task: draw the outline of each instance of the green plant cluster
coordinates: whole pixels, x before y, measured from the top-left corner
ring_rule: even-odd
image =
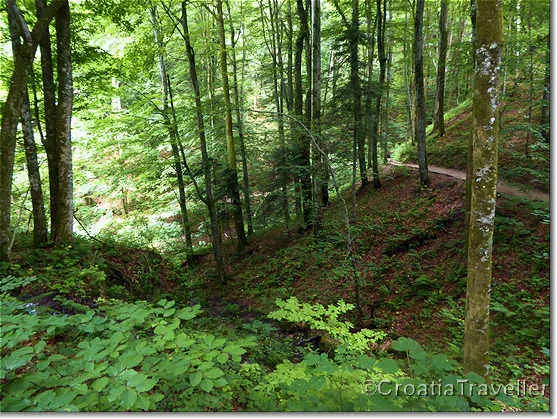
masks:
[[[2,411],[77,411],[180,410],[231,409],[234,395],[231,385],[246,347],[254,344],[250,339],[235,342],[207,333],[193,330],[190,323],[201,311],[199,306],[177,308],[174,301],[161,300],[156,305],[145,302],[100,301],[96,309],[69,316],[44,312],[39,307],[21,302],[3,293],[1,320],[2,338],[1,349],[0,391],[3,395]]]
[[[287,300],[277,300],[276,303],[279,309],[269,314],[269,317],[276,320],[285,320],[296,323],[301,323],[314,330],[323,332],[332,339],[336,346],[341,345],[347,350],[353,353],[364,353],[369,350],[371,345],[385,338],[386,334],[382,331],[363,329],[357,332],[352,332],[353,324],[347,321],[344,321],[338,318],[354,308],[354,305],[345,302],[341,300],[335,305],[329,305],[326,307],[320,304],[300,303],[296,297],[292,297]]]
[[[245,327],[247,334],[223,334],[205,332],[200,325],[208,324],[199,305],[180,307],[172,300],[163,299],[155,303],[99,299],[93,308],[75,304],[76,314],[66,315],[15,298],[6,292],[7,284],[3,281],[1,300],[0,387],[3,411],[225,411],[238,410],[261,411],[445,411],[498,410],[508,407],[548,410],[548,400],[543,397],[526,400],[481,394],[478,385],[485,384],[479,376],[464,376],[459,365],[445,355],[427,352],[413,339],[400,338],[390,345],[391,353],[369,347],[385,338],[384,332],[367,330],[354,331],[351,323],[341,318],[355,307],[342,301],[328,307],[303,303],[294,298],[277,302],[278,308],[268,317],[292,322],[329,335],[333,344],[330,352],[306,351],[300,359],[289,359],[290,351],[284,347],[271,363],[265,362],[263,355],[269,352],[260,346],[266,342],[274,348],[277,329],[265,323],[255,322]],[[464,394],[396,394],[393,390],[398,387],[426,385],[434,380],[453,385],[463,378],[467,379]],[[382,392],[376,391],[378,383],[382,383]],[[24,285],[33,279],[18,281]]]

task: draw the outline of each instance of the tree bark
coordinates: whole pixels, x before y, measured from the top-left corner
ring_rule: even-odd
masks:
[[[416,8],[414,24],[414,71],[416,95],[416,131],[415,135],[417,143],[419,172],[420,176],[420,184],[425,187],[430,184],[428,169],[426,146],[425,120],[426,116],[424,84],[423,61],[423,17],[425,0],[416,0]]]
[[[465,204],[464,202],[465,210],[465,242],[468,244],[471,206],[473,162],[473,136],[469,137],[467,151],[467,168],[465,184]],[[470,17],[472,29],[472,35],[471,39],[473,51],[472,58],[474,74],[476,70],[476,56],[475,52],[477,48],[476,24],[477,6],[477,0],[470,0]],[[467,258],[468,252],[468,247],[465,245],[465,253]]]
[[[304,227],[309,228],[312,224],[312,209],[313,205],[309,149],[309,140],[303,132],[297,129],[297,164],[299,173],[298,176],[302,191],[302,204],[304,223]],[[297,12],[299,19],[299,31],[296,39],[296,43],[294,58],[294,112],[299,120],[303,121],[303,97],[302,74],[302,61],[304,46],[309,36],[307,11],[304,6],[303,0],[297,0]]]
[[[35,247],[39,247],[48,241],[48,237],[47,226],[43,196],[36,146],[34,138],[33,126],[28,91],[26,90],[24,94],[21,112],[21,121],[29,182],[33,216],[33,241]]]
[[[59,193],[58,188],[59,179],[58,161],[57,157],[58,153],[56,141],[56,87],[54,81],[54,76],[51,41],[49,27],[46,26],[42,37],[39,43],[41,59],[41,65],[43,93],[43,102],[45,121],[45,136],[43,140],[43,145],[46,152],[48,165],[49,181],[50,227],[50,234],[53,241],[58,236],[57,229]],[[44,0],[36,0],[36,5],[37,15],[39,16],[46,6]]]
[[[350,58],[350,79],[353,98],[353,140],[357,146],[360,177],[362,187],[366,186],[369,182],[367,176],[365,157],[365,139],[362,132],[361,87],[359,73],[358,45],[359,41],[359,0],[352,0],[352,12],[351,23],[348,31]]]
[[[43,10],[31,32],[28,27],[21,12],[17,7],[15,0],[7,0],[6,7],[8,13],[9,27],[12,43],[14,62],[14,70],[12,74],[7,97],[2,108],[2,120],[0,134],[0,198],[0,248],[0,260],[8,260],[10,251],[10,233],[11,199],[13,169],[16,141],[17,127],[21,111],[21,107],[26,86],[26,79],[34,58],[38,43],[44,35],[44,31],[52,19],[64,0],[54,0],[48,7]]]
[[[551,33],[546,36],[547,47],[546,45],[544,80],[544,91],[542,100],[541,111],[541,117],[542,135],[545,141],[548,142],[550,141],[550,108],[551,86],[551,44],[550,46]]]
[[[229,17],[229,23],[233,72],[233,93],[235,113],[236,122],[241,159],[242,166],[243,182],[244,204],[246,212],[246,219],[248,230],[248,237],[254,234],[253,225],[249,182],[249,175],[248,171],[246,150],[245,146],[243,125],[242,112],[240,107],[241,99],[239,92],[238,73],[238,68],[236,56],[236,46],[237,42],[233,23],[231,19],[231,14],[229,1],[227,1],[226,5]]]
[[[492,250],[496,203],[497,161],[499,132],[497,123],[499,94],[498,83],[503,43],[503,29],[502,2],[498,0],[481,0],[477,2],[475,55],[476,63],[474,74],[473,125],[471,197],[468,240],[468,267],[465,330],[464,335],[464,367],[466,372],[472,371],[484,377],[489,376],[489,313],[492,266]]]
[[[57,243],[70,243],[73,239],[73,179],[71,133],[71,124],[73,101],[73,88],[71,54],[70,33],[70,10],[68,1],[66,0],[58,10],[56,17],[57,69],[58,91],[58,99],[56,107],[56,138],[58,178],[58,197],[56,230],[57,234],[53,240]]]
[[[380,67],[378,92],[376,93],[375,114],[373,119],[372,134],[372,167],[374,186],[376,190],[381,186],[379,178],[378,165],[379,124],[381,113],[381,108],[382,98],[385,82],[386,68],[385,39],[385,5],[383,2],[383,10],[381,0],[376,0],[377,14],[377,37],[378,59]]]
[[[327,147],[321,135],[321,44],[321,7],[320,0],[312,0],[312,105],[312,116],[311,120],[313,133],[317,140],[322,151],[326,153]],[[314,174],[314,178],[316,203],[316,212],[313,227],[314,234],[320,234],[322,227],[323,211],[323,207],[328,200],[328,187],[326,182],[327,174],[327,167],[325,161],[325,156],[321,155],[320,151],[313,147]]]
[[[191,231],[187,206],[185,190],[185,185],[183,177],[184,172],[180,158],[180,152],[178,142],[178,133],[169,76],[168,76],[165,57],[163,53],[164,47],[157,17],[156,7],[154,5],[150,10],[150,15],[153,31],[154,40],[158,50],[157,56],[161,86],[162,116],[168,132],[172,153],[174,167],[177,179],[178,193],[178,198],[180,209],[181,223],[180,223],[184,239],[186,255],[188,261],[192,261],[193,249]]]
[[[409,71],[408,58],[406,58],[408,55],[407,34],[407,30],[408,14],[405,10],[404,36],[403,45],[403,55],[405,88],[406,92],[407,112],[408,123],[407,128],[407,134],[411,139],[411,144],[414,145],[415,143],[415,128],[414,107],[415,99],[413,93],[415,93],[411,87],[410,76]]]
[[[368,42],[367,43],[367,84],[365,104],[367,141],[368,153],[368,168],[372,168],[373,156],[373,136],[374,124],[373,120],[374,116],[373,111],[372,100],[374,95],[373,88],[373,65],[375,45],[375,33],[379,17],[376,15],[375,20],[372,19],[372,0],[365,0],[366,10],[366,18]],[[375,172],[373,176],[376,180]]]
[[[227,175],[228,187],[233,207],[236,230],[238,242],[238,252],[243,253],[246,243],[246,237],[244,229],[243,217],[238,184],[237,168],[235,144],[232,125],[232,109],[229,86],[227,60],[227,51],[225,39],[224,18],[222,4],[222,0],[217,0],[216,4],[217,12],[216,16],[218,31],[220,55],[220,62],[225,109],[225,125],[227,156]]]
[[[436,97],[434,115],[434,131],[438,132],[439,136],[445,136],[444,111],[445,79],[448,45],[448,31],[447,26],[448,4],[448,0],[441,0],[441,5],[439,21],[439,31],[440,35],[439,40],[439,57],[437,73],[437,82]]]
[[[220,282],[224,282],[224,267],[222,255],[222,250],[221,237],[219,229],[216,208],[213,195],[211,165],[207,150],[206,134],[203,116],[203,111],[201,99],[201,93],[197,73],[194,49],[191,44],[187,15],[187,2],[182,0],[182,13],[180,22],[183,29],[184,40],[188,59],[190,79],[194,93],[195,99],[195,108],[198,134],[200,143],[202,158],[202,165],[205,181],[205,194],[206,204],[209,212],[212,248],[215,259],[217,275]]]

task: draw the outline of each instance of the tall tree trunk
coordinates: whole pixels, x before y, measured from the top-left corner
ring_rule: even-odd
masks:
[[[350,58],[350,81],[353,98],[353,140],[357,146],[360,177],[362,187],[366,186],[369,182],[367,176],[365,157],[365,139],[363,135],[362,128],[361,90],[359,71],[358,44],[359,44],[359,0],[352,0],[352,12],[351,23],[348,31]]]
[[[430,183],[428,169],[426,146],[425,120],[426,118],[423,64],[423,22],[424,4],[425,0],[416,0],[416,6],[414,26],[414,71],[416,95],[416,130],[415,135],[417,143],[418,153],[418,160],[420,179],[420,184],[427,187]]]
[[[469,231],[471,208],[472,182],[473,172],[473,136],[469,137],[467,151],[467,168],[465,184],[465,201],[464,205],[465,209],[465,243],[468,243],[469,237]],[[476,17],[477,13],[477,0],[470,0],[470,17],[472,29],[472,34],[471,39],[473,51],[475,52],[478,46],[477,41]],[[476,53],[472,54],[473,72],[477,72],[476,65]],[[465,252],[468,256],[468,247],[465,245]]]
[[[391,85],[392,71],[393,44],[391,35],[390,39],[387,57],[386,70],[385,95],[385,101],[382,119],[381,122],[382,135],[383,153],[383,160],[384,164],[388,164],[388,158],[389,154],[388,147],[388,130],[389,126],[390,104],[391,99],[390,98]]]
[[[471,202],[468,241],[468,267],[466,309],[464,340],[464,367],[466,372],[471,371],[484,377],[489,375],[489,313],[492,266],[492,249],[496,202],[498,136],[497,111],[499,95],[498,81],[503,42],[503,28],[502,3],[498,0],[482,0],[477,2],[476,29],[476,64],[474,74],[473,131],[473,163],[471,189]]]
[[[314,234],[319,234],[322,228],[323,208],[328,200],[328,195],[327,184],[325,180],[327,177],[326,156],[321,155],[321,151],[326,153],[327,147],[321,135],[321,123],[320,119],[321,115],[321,7],[320,0],[312,0],[312,69],[312,119],[312,130],[317,139],[320,150],[313,146],[314,173],[314,177],[316,204],[316,212],[313,227]]]
[[[385,65],[386,61],[384,45],[385,37],[385,29],[384,14],[382,8],[382,0],[376,0],[377,37],[377,43],[378,59],[380,67],[378,88],[376,93],[375,108],[371,124],[371,154],[372,160],[371,164],[373,176],[374,189],[378,189],[381,186],[379,177],[378,162],[379,128],[379,124],[381,112],[381,104],[385,78]]]
[[[550,109],[551,87],[551,47],[550,43],[551,37],[551,33],[546,36],[547,47],[546,45],[544,80],[544,91],[542,100],[541,111],[541,117],[542,135],[546,142],[550,142]]]
[[[249,182],[249,177],[245,144],[244,137],[243,123],[241,107],[241,99],[239,91],[238,74],[238,68],[236,56],[236,50],[237,40],[235,34],[234,26],[231,17],[230,3],[227,0],[226,5],[229,18],[229,25],[231,46],[233,73],[233,96],[238,137],[241,158],[243,179],[243,186],[244,202],[246,213],[246,218],[248,230],[248,237],[254,234],[253,226]]]
[[[368,168],[372,168],[373,154],[373,120],[374,117],[373,112],[372,101],[374,93],[373,72],[373,66],[375,43],[375,32],[378,21],[378,16],[373,21],[372,4],[372,0],[365,0],[366,13],[367,35],[367,77],[365,106],[365,113],[368,154]]]
[[[294,60],[294,113],[299,120],[303,122],[303,97],[302,74],[302,61],[305,44],[309,36],[307,11],[304,6],[303,0],[297,0],[297,13],[299,17],[299,30],[296,41]],[[304,224],[307,229],[312,225],[312,206],[313,208],[309,151],[309,140],[303,132],[298,129],[297,132],[297,164],[299,172],[298,176],[302,191],[302,204]]]
[[[213,196],[212,186],[211,165],[207,150],[206,135],[201,98],[201,93],[197,74],[195,58],[195,53],[191,44],[187,16],[187,2],[183,0],[181,4],[182,12],[180,23],[183,29],[184,39],[189,66],[189,74],[195,97],[195,108],[198,134],[200,143],[202,158],[202,166],[205,182],[205,199],[209,214],[212,248],[215,259],[217,275],[220,282],[224,282],[224,267],[222,255],[221,235],[219,229],[216,208]]]
[[[278,171],[281,185],[281,204],[284,218],[287,228],[290,220],[287,191],[288,191],[286,164],[286,146],[284,130],[283,102],[284,86],[282,75],[283,71],[281,43],[278,24],[279,16],[278,3],[274,0],[268,0],[267,8],[269,9],[270,17],[270,40],[265,36],[266,28],[265,6],[260,1],[260,7],[261,17],[265,42],[272,59],[273,89],[273,98],[277,114],[277,123],[279,140],[280,154]]]
[[[14,70],[12,74],[7,97],[2,108],[2,120],[0,134],[0,198],[0,249],[0,260],[8,260],[10,251],[10,225],[12,180],[16,141],[17,127],[21,111],[21,107],[26,86],[26,80],[39,42],[44,35],[44,31],[62,4],[64,0],[54,0],[43,12],[30,32],[23,15],[16,5],[15,0],[7,0],[6,9],[8,13],[9,27],[12,43],[14,62]]]
[[[227,175],[228,187],[233,207],[235,224],[238,242],[238,252],[241,253],[245,250],[246,238],[244,227],[242,210],[239,192],[235,144],[232,125],[232,109],[229,86],[227,60],[227,51],[225,39],[224,18],[222,4],[222,0],[217,0],[216,4],[217,10],[216,14],[218,31],[220,54],[220,62],[223,90],[225,109],[225,127],[227,154]]]
[[[51,240],[55,240],[58,235],[57,230],[58,211],[57,204],[59,201],[58,181],[59,176],[58,163],[58,153],[56,141],[56,89],[54,81],[54,76],[51,41],[49,28],[47,25],[39,43],[41,60],[42,83],[44,112],[45,120],[45,136],[43,140],[43,144],[47,156],[49,179],[50,229]],[[46,7],[44,0],[35,0],[38,17]]]
[[[444,111],[445,81],[446,64],[447,60],[448,42],[447,16],[448,14],[448,0],[441,0],[441,5],[439,21],[439,30],[440,34],[439,41],[439,57],[437,75],[436,97],[434,115],[434,131],[438,132],[439,136],[445,136]]]
[[[71,54],[70,33],[70,10],[68,1],[66,0],[58,10],[56,17],[57,67],[58,95],[56,110],[56,138],[58,161],[58,182],[57,235],[54,239],[56,243],[67,243],[73,241],[73,182],[72,159],[71,130],[71,124],[73,101],[73,88]]]
[[[28,91],[26,90],[24,94],[21,112],[21,121],[29,182],[33,216],[33,238],[34,246],[38,247],[46,243],[48,239],[47,226],[43,196],[36,146],[34,138],[33,124],[32,119]]]
[[[179,137],[178,126],[174,105],[172,89],[169,75],[165,70],[167,88],[170,105],[170,115],[167,115],[166,120],[169,126],[169,133],[171,140],[171,146],[177,179],[179,195],[179,202],[181,214],[187,260],[191,263],[193,262],[193,244],[191,230],[191,225],[188,212],[185,190],[184,174],[184,168],[188,167],[184,151]],[[195,183],[195,179],[192,174],[192,179]],[[182,162],[180,159],[180,154],[182,157]]]
[[[404,73],[405,87],[406,91],[407,113],[408,122],[407,127],[407,134],[411,139],[411,144],[414,145],[415,141],[415,129],[414,106],[415,100],[411,86],[408,61],[408,44],[407,29],[408,13],[405,9],[404,37],[403,44],[403,53]]]
[[[180,152],[178,144],[177,129],[173,106],[173,102],[169,77],[167,71],[165,58],[163,52],[164,46],[157,16],[156,8],[155,6],[150,9],[150,14],[153,31],[154,40],[158,50],[157,56],[161,86],[162,116],[168,132],[172,153],[174,167],[177,179],[178,189],[178,198],[180,209],[181,223],[181,227],[184,240],[187,260],[191,262],[193,250],[190,225],[185,192],[185,185],[183,177],[183,170],[180,158]],[[169,108],[169,98],[171,106]]]
[[[528,131],[524,147],[525,158],[530,158],[530,150],[529,150],[533,135],[533,125],[532,121],[533,117],[533,105],[534,99],[533,95],[534,87],[534,41],[532,38],[532,4],[530,1],[527,6],[528,7],[527,24],[529,44],[528,47],[529,56],[528,73],[528,84],[529,88],[528,93],[528,98],[529,102],[528,107]]]

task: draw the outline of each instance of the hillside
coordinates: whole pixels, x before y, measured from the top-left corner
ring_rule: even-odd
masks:
[[[212,279],[213,268],[209,258],[200,255],[197,265],[187,270],[173,265],[166,257],[147,250],[124,248],[116,244],[82,241],[73,248],[51,252],[16,250],[16,262],[6,272],[15,277],[23,277],[23,287],[12,288],[10,292],[37,312],[63,312],[68,319],[85,310],[98,310],[112,298],[126,300],[133,311],[136,298],[146,298],[154,303],[161,298],[176,300],[177,307],[201,306],[205,314],[197,314],[194,329],[242,343],[246,339],[257,339],[256,348],[247,345],[241,352],[243,368],[263,368],[270,373],[289,359],[297,363],[312,353],[330,353],[332,347],[325,334],[304,321],[294,323],[270,321],[266,316],[276,308],[275,300],[296,297],[302,302],[327,305],[343,300],[355,304],[358,291],[362,312],[356,307],[348,317],[356,326],[353,333],[363,327],[385,333],[374,345],[376,355],[393,357],[392,349],[409,337],[420,343],[428,351],[446,353],[450,359],[461,361],[466,273],[463,246],[463,181],[432,173],[432,189],[421,190],[416,184],[415,171],[404,168],[393,168],[384,187],[379,191],[366,190],[358,194],[359,218],[352,225],[359,288],[347,258],[342,206],[337,199],[325,210],[326,229],[318,239],[309,233],[274,229],[252,239],[244,258],[235,257],[232,246],[228,246],[228,279],[225,286]],[[500,383],[519,379],[541,386],[549,377],[549,245],[549,216],[547,204],[504,195],[498,197],[495,235],[491,315],[492,345],[492,375]],[[246,393],[223,409],[276,409],[256,403],[257,397],[245,390],[235,389]],[[506,408],[543,409],[543,398],[505,401]],[[212,402],[206,400],[188,407],[208,408]],[[62,330],[57,337],[62,343],[67,337]],[[227,377],[237,368],[230,365],[226,371]],[[24,279],[37,278],[29,286]],[[387,403],[387,410],[397,409]],[[303,406],[309,408],[311,398]],[[315,401],[321,400],[318,392]]]
[[[499,175],[501,179],[523,188],[549,192],[550,170],[549,162],[550,158],[549,144],[540,139],[539,131],[533,131],[528,148],[528,157],[525,150],[528,139],[529,126],[527,122],[528,102],[526,97],[518,95],[503,102],[501,106],[501,118],[500,129],[501,139],[499,143]],[[427,138],[428,162],[436,166],[466,170],[467,149],[472,127],[471,102],[467,100],[455,108],[448,111],[445,116],[446,122],[446,136],[440,137],[432,131],[432,124],[427,129]],[[397,146],[393,153],[394,160],[417,163],[415,147],[408,141]],[[533,126],[537,128],[540,124],[540,106],[533,108]]]

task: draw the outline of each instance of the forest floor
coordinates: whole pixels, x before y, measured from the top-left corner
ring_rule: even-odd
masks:
[[[370,187],[361,189],[357,195],[358,217],[351,224],[354,266],[348,256],[343,202],[334,195],[324,213],[324,228],[319,236],[298,228],[279,226],[251,237],[245,253],[237,256],[233,239],[225,242],[227,283],[216,281],[211,253],[199,253],[197,263],[189,268],[174,262],[185,260],[181,254],[163,254],[122,244],[78,239],[73,245],[57,249],[31,249],[30,243],[16,242],[13,264],[5,267],[8,281],[25,281],[15,294],[29,307],[43,306],[57,313],[71,314],[88,306],[95,308],[100,300],[115,298],[123,304],[141,299],[156,302],[163,297],[189,307],[199,303],[204,312],[195,326],[231,339],[248,334],[257,338],[258,343],[251,356],[269,371],[285,360],[299,362],[305,351],[328,352],[313,340],[315,332],[300,324],[272,321],[267,315],[277,309],[276,301],[296,297],[302,302],[327,305],[344,301],[357,306],[346,316],[356,327],[380,330],[386,334],[374,350],[389,353],[392,343],[403,336],[415,339],[428,351],[445,354],[455,361],[462,361],[466,284],[466,270],[464,248],[464,182],[450,175],[431,172],[431,188],[420,188],[412,167],[392,166],[382,177],[383,187],[377,191]],[[549,211],[548,202],[498,194],[494,240],[491,316],[491,371],[494,382],[507,383],[524,380],[526,384],[547,385],[550,371],[549,350],[550,330],[549,279]],[[345,191],[344,200],[350,205],[350,191]]]
[[[260,318],[275,309],[275,300],[296,296],[299,300],[330,305],[341,299],[355,304],[359,290],[361,317],[354,313],[351,320],[360,327],[377,328],[388,332],[386,344],[402,336],[411,337],[431,349],[446,352],[455,359],[461,359],[466,280],[464,249],[464,185],[461,171],[431,174],[432,187],[422,191],[406,167],[395,167],[383,180],[383,186],[378,192],[368,188],[358,194],[358,219],[351,226],[358,272],[355,277],[347,257],[342,205],[337,199],[325,212],[325,232],[316,239],[311,233],[277,228],[252,239],[246,257],[235,257],[233,246],[229,245],[228,282],[224,287],[216,282],[206,283],[211,264],[210,257],[191,270],[189,287],[202,291],[196,298],[216,316],[246,319]],[[547,202],[526,199],[522,191],[511,188],[512,194],[498,196],[494,245],[493,289],[492,294],[493,372],[500,379],[520,378],[540,384],[547,377],[548,359],[544,352],[549,346],[549,213]]]
[[[497,192],[505,194],[527,198],[536,200],[549,201],[549,193],[535,190],[525,190],[517,186],[513,185],[501,180],[498,180],[497,185]],[[428,170],[433,173],[444,174],[460,180],[466,180],[466,172],[461,170],[446,168],[432,165],[428,165]],[[403,166],[417,169],[420,167],[416,164],[399,162],[392,159],[388,159],[389,164],[396,166]]]

